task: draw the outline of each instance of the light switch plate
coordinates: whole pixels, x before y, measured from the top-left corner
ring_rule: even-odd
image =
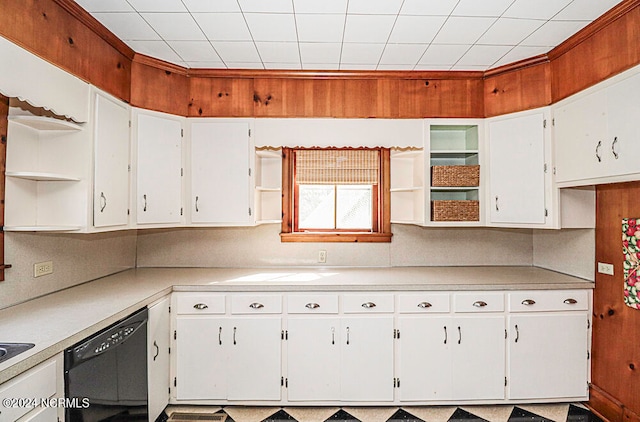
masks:
[[[604,274],[610,275],[614,275],[614,268],[613,264],[604,263],[598,262],[598,272]]]

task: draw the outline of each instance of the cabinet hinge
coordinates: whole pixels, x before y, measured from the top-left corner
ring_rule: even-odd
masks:
[[[284,386],[284,377],[281,377],[281,386]]]
[[[282,330],[281,333],[281,340],[288,340],[288,330]]]
[[[131,128],[132,127],[132,123],[130,119],[128,123],[129,128]]]
[[[555,126],[555,118],[553,118],[552,121],[552,126]]]
[[[590,360],[590,353],[591,352],[587,351],[587,360]]]
[[[184,175],[183,172],[184,174],[183,169],[182,167],[180,173],[181,173],[181,177],[185,176]]]
[[[251,129],[248,129],[248,136],[251,137],[252,131],[251,133]]]
[[[184,131],[185,130],[181,129],[181,137],[184,137]]]
[[[507,377],[505,377],[504,386],[506,387],[508,383],[507,382]]]
[[[168,307],[168,312],[171,313],[171,306]]]
[[[248,172],[249,177],[251,177],[252,173],[251,167],[250,169],[249,167]]]
[[[127,215],[130,215],[130,209],[127,209]]]
[[[132,171],[131,170],[131,166],[129,163],[127,167],[128,168],[128,172]]]
[[[171,354],[171,347],[169,347],[168,350],[168,354]]]
[[[175,341],[176,339],[177,341],[177,330],[174,330],[174,337],[173,335]]]
[[[543,169],[545,174],[547,173],[548,169],[547,163],[544,163]]]
[[[590,321],[591,320],[587,319],[587,329],[590,329]]]
[[[181,206],[180,213],[181,217],[183,214],[183,209]]]
[[[285,378],[285,383],[284,387],[287,388],[288,388],[288,378]]]
[[[544,216],[547,217],[548,217],[548,211],[545,207]]]
[[[393,336],[394,339],[400,339],[400,330],[398,329],[394,329]]]
[[[400,379],[398,378],[394,378],[393,383],[394,388],[400,388]]]
[[[174,384],[173,382],[175,388],[176,386],[177,388],[177,379],[178,378],[174,377]]]
[[[505,339],[507,339],[508,335],[508,333],[506,329],[505,330]]]
[[[543,128],[546,128],[547,126],[547,121],[545,118],[543,121]]]
[[[252,209],[250,208],[249,207],[248,212],[249,216],[253,215],[252,214]]]

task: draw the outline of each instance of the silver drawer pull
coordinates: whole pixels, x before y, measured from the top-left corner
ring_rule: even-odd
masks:
[[[208,309],[208,305],[203,303],[199,303],[197,304],[196,304],[192,307],[198,310]]]
[[[249,306],[250,308],[255,309],[260,309],[264,307],[264,305],[260,303],[256,302],[249,304]]]
[[[566,304],[570,305],[577,304],[577,300],[576,300],[572,298],[567,298],[569,299],[565,299],[563,303]]]
[[[474,308],[475,307],[479,307],[479,308],[488,306],[487,305],[487,303],[483,301],[477,301],[473,303]]]
[[[372,308],[376,307],[376,304],[372,302],[366,302],[361,305],[364,308]]]
[[[311,309],[316,309],[320,307],[321,306],[317,303],[307,303],[305,306],[306,308]]]
[[[417,305],[420,308],[424,309],[432,307],[432,304],[428,302],[422,302]]]
[[[536,303],[535,300],[530,299],[526,299],[522,301],[521,304],[524,305],[528,306],[533,305]]]

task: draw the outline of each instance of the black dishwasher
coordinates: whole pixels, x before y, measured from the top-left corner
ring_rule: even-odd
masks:
[[[125,421],[135,421],[148,420],[147,355],[147,328],[148,312],[146,308],[135,313],[65,350],[65,396],[73,402],[84,403],[89,405],[70,407],[66,408],[66,422]]]

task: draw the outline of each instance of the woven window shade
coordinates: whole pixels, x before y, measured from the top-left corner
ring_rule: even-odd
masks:
[[[295,150],[296,182],[300,184],[357,184],[374,185],[378,183],[379,173],[379,151],[370,149],[351,149],[347,150],[333,149],[319,149],[303,150]]]

